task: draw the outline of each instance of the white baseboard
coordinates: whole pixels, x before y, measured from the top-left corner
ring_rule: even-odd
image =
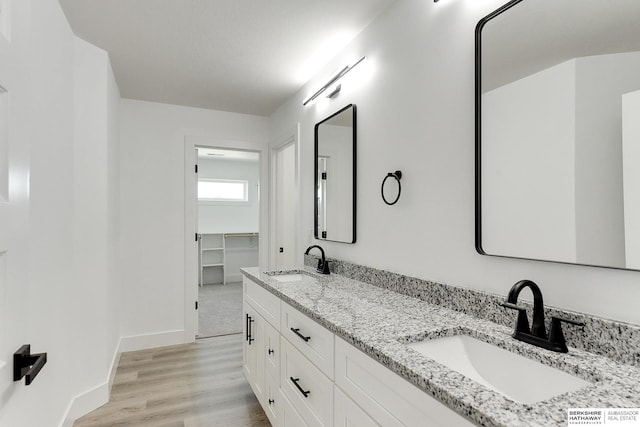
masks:
[[[185,343],[185,330],[174,330],[150,334],[122,337],[120,343],[120,351],[123,352],[133,351],[165,346],[176,345]]]
[[[108,390],[110,395],[113,384],[115,377],[122,353],[121,349],[122,339],[120,339],[115,353],[113,357],[110,369],[108,383]]]
[[[72,427],[75,420],[108,402],[109,398],[109,382],[105,382],[85,392],[78,395],[70,402],[63,420],[60,427]]]
[[[242,282],[243,275],[241,274],[234,274],[230,275],[227,275],[225,278],[225,282],[227,283]]]
[[[72,427],[75,420],[108,402],[111,390],[122,352],[139,350],[156,347],[181,344],[185,342],[185,335],[184,330],[176,330],[152,334],[121,337],[113,357],[108,377],[105,382],[98,385],[76,396],[71,400],[61,423],[59,427]]]
[[[120,340],[113,356],[109,372],[107,381],[96,386],[80,394],[73,398],[68,407],[60,425],[62,427],[72,427],[75,420],[103,405],[109,401],[110,393],[120,359],[121,353],[120,349],[122,340]]]

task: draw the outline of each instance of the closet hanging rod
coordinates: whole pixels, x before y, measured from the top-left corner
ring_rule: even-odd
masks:
[[[224,235],[225,239],[227,237],[254,237],[258,236],[258,233],[225,233]]]

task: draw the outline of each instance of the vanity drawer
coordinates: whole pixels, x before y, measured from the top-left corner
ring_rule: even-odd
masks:
[[[372,418],[382,426],[440,426],[445,427],[454,426],[459,427],[474,426],[474,424],[441,403],[340,338],[336,338],[335,357],[336,385],[342,390]]]
[[[302,417],[308,426],[333,426],[333,397],[334,385],[325,375],[308,360],[290,343],[285,339],[281,339],[281,368],[280,387],[293,406]]]
[[[333,370],[334,334],[308,317],[282,301],[281,312],[281,327],[280,331],[283,337],[285,337],[303,354],[330,379],[333,379],[334,374]]]
[[[279,328],[280,316],[280,299],[271,293],[255,283],[246,277],[243,278],[244,295],[253,307],[263,318],[277,329]]]
[[[279,379],[280,363],[280,334],[274,327],[267,323],[266,323],[264,328],[265,362],[266,370],[272,374],[274,378]]]

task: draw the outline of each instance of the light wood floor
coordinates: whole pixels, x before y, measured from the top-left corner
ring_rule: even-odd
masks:
[[[117,371],[112,389],[110,401],[106,404],[76,421],[74,427],[101,426],[202,427],[271,426],[267,418],[242,374],[242,334],[197,340],[196,343],[127,353],[123,353]]]

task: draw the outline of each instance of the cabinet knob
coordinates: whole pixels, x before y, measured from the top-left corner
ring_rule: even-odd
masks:
[[[273,399],[269,399],[268,401],[269,405],[272,405],[275,401]]]
[[[269,347],[268,352],[269,355],[274,353],[274,350],[270,348]]]

